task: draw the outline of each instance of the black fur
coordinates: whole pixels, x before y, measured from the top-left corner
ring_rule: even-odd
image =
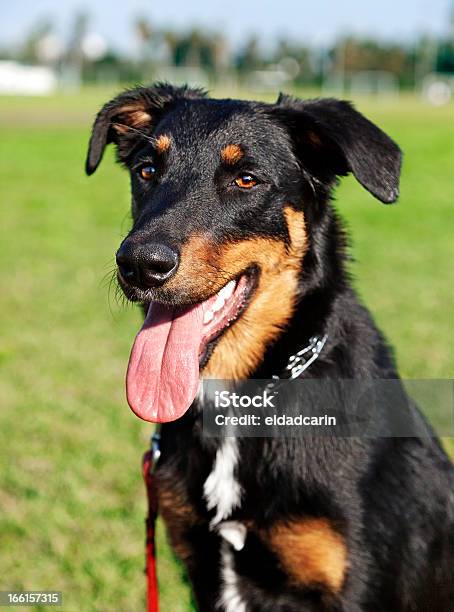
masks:
[[[350,283],[346,268],[346,237],[329,199],[338,177],[350,173],[379,200],[388,203],[397,199],[401,154],[393,141],[346,102],[335,100],[302,101],[281,95],[275,104],[206,98],[202,91],[160,85],[126,92],[106,105],[95,120],[87,162],[87,173],[95,172],[107,143],[116,142],[118,158],[131,172],[134,224],[128,238],[144,245],[158,237],[178,251],[188,238],[199,231],[209,232],[218,243],[254,236],[273,236],[287,243],[289,238],[282,211],[285,203],[304,211],[308,240],[293,319],[278,339],[267,347],[264,358],[250,378],[265,378],[282,371],[291,353],[305,345],[313,334],[328,334],[329,340],[322,354],[304,376],[312,378],[359,379],[398,379],[393,356],[367,310],[361,305]],[[454,608],[454,470],[434,436],[420,438],[368,438],[239,439],[240,460],[236,476],[243,489],[242,503],[230,518],[251,524],[243,551],[233,553],[239,593],[251,611],[276,612],[330,611],[335,612],[452,612]],[[191,516],[176,524],[179,532],[169,534],[175,545],[188,549],[185,560],[200,611],[217,610],[220,592],[220,537],[208,529],[213,512],[206,509],[202,487],[211,470],[219,441],[202,436],[199,406],[195,406],[183,418],[162,428],[162,454],[157,473],[158,485],[170,491],[191,510]],[[341,592],[332,593],[322,585],[292,584],[272,550],[257,535],[257,529],[268,529],[278,522],[306,517],[323,517],[331,522],[347,543],[348,569]],[[199,291],[167,291],[165,285],[157,288],[124,287],[128,297],[145,303],[154,300],[181,305],[194,303],[207,296],[201,277]],[[156,162],[157,177],[153,185],[143,184],[134,168],[153,157],[153,139],[162,134],[171,134],[173,147],[167,158]],[[151,118],[150,124],[118,134],[112,125],[129,121],[122,108],[139,101]],[[241,142],[246,154],[234,171],[219,164],[219,149],[231,142]],[[230,188],[232,177],[242,171],[256,175],[260,185],[245,193]],[[377,422],[387,417],[377,413]]]

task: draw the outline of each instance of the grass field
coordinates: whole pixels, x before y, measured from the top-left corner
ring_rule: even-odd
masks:
[[[145,500],[139,465],[151,428],[131,414],[124,399],[123,377],[132,340],[141,320],[136,308],[118,306],[103,280],[113,268],[113,255],[129,224],[127,175],[114,165],[111,151],[96,175],[88,180],[82,171],[91,118],[108,93],[91,91],[79,96],[61,96],[40,100],[0,99],[1,268],[0,319],[0,589],[54,589],[63,591],[65,610],[142,610],[144,601],[143,558],[143,524]],[[402,375],[413,378],[454,377],[454,332],[452,324],[454,193],[454,104],[436,110],[411,97],[387,101],[357,100],[359,108],[386,129],[402,146],[406,155],[399,206],[385,207],[374,200],[351,178],[344,180],[338,192],[339,209],[353,234],[354,272],[358,289],[396,349]],[[163,612],[179,612],[193,609],[182,571],[175,563],[159,529],[159,571]]]

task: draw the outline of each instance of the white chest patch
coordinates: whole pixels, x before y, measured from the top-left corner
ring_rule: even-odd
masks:
[[[209,510],[216,509],[215,515],[211,522],[211,526],[214,527],[223,520],[229,517],[233,510],[240,505],[242,491],[240,485],[235,477],[235,471],[238,461],[238,447],[235,437],[225,437],[217,451],[212,471],[204,483],[204,496]]]
[[[245,525],[238,521],[223,521],[217,525],[216,529],[220,536],[232,546],[235,550],[239,551],[243,549],[244,547],[247,534],[247,529]]]
[[[238,578],[234,568],[234,563],[233,554],[228,543],[224,542],[222,546],[221,555],[221,578],[222,582],[221,593],[219,600],[219,604],[224,612],[247,612],[247,607],[240,594],[238,587]]]

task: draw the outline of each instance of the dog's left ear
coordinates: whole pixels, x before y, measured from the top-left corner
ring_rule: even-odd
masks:
[[[160,119],[178,100],[205,97],[205,92],[198,89],[191,89],[185,86],[181,87],[174,87],[165,83],[157,83],[149,87],[139,87],[125,91],[104,105],[96,117],[91,134],[85,168],[88,175],[94,173],[101,161],[105,147],[112,142],[117,145],[117,156],[120,162],[126,162],[130,153],[141,140],[149,138]]]
[[[363,187],[384,203],[394,202],[399,194],[399,183],[402,155],[400,150],[394,141],[375,125],[358,112],[349,102],[333,99],[320,99],[303,101],[281,94],[274,107],[274,111],[289,131],[303,165],[312,173],[322,180],[329,182],[333,175],[346,175],[351,171]]]

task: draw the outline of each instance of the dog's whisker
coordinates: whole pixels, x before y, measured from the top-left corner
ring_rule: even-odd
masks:
[[[128,130],[138,134],[144,139],[151,143],[151,144],[155,145],[156,141],[156,137],[150,136],[144,132],[133,127],[129,125],[117,122],[115,122],[111,125],[123,128],[125,128]]]
[[[211,262],[206,262],[206,265],[215,270],[218,275],[228,282],[235,274],[224,269]]]
[[[112,281],[116,274],[116,268],[111,266],[109,270],[102,277],[99,282],[99,284],[100,288],[104,289],[111,286]]]
[[[114,297],[116,305],[120,306],[118,298],[120,294],[121,290],[118,283],[116,272],[115,268],[111,273],[108,285],[108,300],[109,310],[111,315],[115,317],[115,313],[112,307],[112,290],[114,290]]]

